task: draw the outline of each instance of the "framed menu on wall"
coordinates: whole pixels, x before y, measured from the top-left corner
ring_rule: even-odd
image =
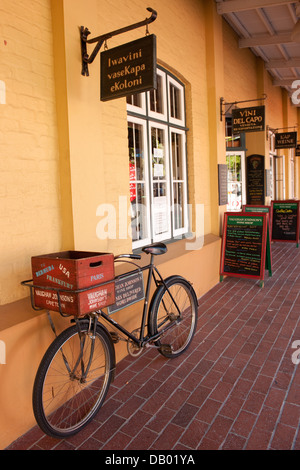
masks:
[[[263,205],[265,202],[265,167],[264,160],[265,160],[263,155],[258,155],[254,154],[247,157],[246,187],[247,204],[252,205]]]

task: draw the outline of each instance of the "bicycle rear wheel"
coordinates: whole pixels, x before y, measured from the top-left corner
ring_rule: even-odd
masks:
[[[154,343],[159,347],[159,351],[164,357],[173,358],[179,356],[189,347],[195,332],[197,324],[197,318],[198,302],[193,288],[189,282],[180,276],[171,276],[165,280],[166,286],[161,285],[154,294],[150,311],[148,329],[151,336],[161,333],[163,335]]]
[[[39,367],[34,384],[33,395],[33,409],[36,420],[41,429],[50,436],[58,438],[65,438],[79,432],[95,415],[99,410],[104,400],[110,385],[115,367],[115,357],[114,348],[108,334],[104,328],[97,324],[94,342],[87,322],[80,322],[80,336],[76,325],[72,326],[63,332],[55,339],[46,352]]]

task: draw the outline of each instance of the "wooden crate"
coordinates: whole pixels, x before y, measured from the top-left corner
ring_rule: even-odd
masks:
[[[61,312],[76,316],[82,316],[90,312],[110,305],[115,302],[115,286],[114,282],[108,283],[106,282],[114,279],[114,258],[113,254],[89,252],[77,251],[67,251],[32,257],[32,264],[33,284],[40,287],[34,289],[34,302],[37,307],[45,308],[50,310],[59,311],[59,304],[58,297],[59,295]],[[83,289],[87,289],[82,292],[75,292]]]

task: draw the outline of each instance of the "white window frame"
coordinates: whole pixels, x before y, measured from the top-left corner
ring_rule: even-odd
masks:
[[[128,122],[135,122],[139,124],[146,124],[148,133],[143,132],[148,142],[144,146],[145,167],[147,166],[147,172],[148,183],[146,183],[146,197],[148,202],[150,202],[150,206],[147,210],[147,225],[151,239],[147,238],[132,242],[133,249],[138,249],[152,242],[165,241],[180,238],[189,232],[188,192],[187,169],[186,138],[185,115],[185,90],[183,85],[165,71],[158,68],[156,73],[161,77],[163,91],[162,96],[164,113],[157,113],[150,110],[150,92],[142,93],[142,107],[127,104]],[[157,234],[155,230],[155,204],[153,186],[156,182],[153,176],[152,165],[152,153],[151,128],[157,128],[164,131],[164,137],[165,165],[166,177],[163,181],[166,185],[166,194],[167,204],[166,219],[161,221],[167,223],[167,229],[164,233]],[[184,225],[175,230],[174,209],[173,182],[178,181],[173,178],[171,138],[172,131],[183,136],[181,153],[184,179],[182,183],[183,191],[182,195],[183,203],[183,219]],[[170,111],[170,84],[173,84],[179,91],[180,104],[182,112],[181,119],[177,119],[171,118]],[[157,212],[156,217],[159,217],[159,212]]]
[[[173,124],[181,126],[185,126],[185,104],[184,87],[170,76],[168,76],[167,84],[168,102],[169,109],[168,110],[169,118],[169,122]],[[180,105],[182,114],[181,119],[176,119],[178,118],[171,117],[171,99],[172,99],[170,95],[170,84],[171,84],[176,88],[179,90],[180,96]]]
[[[138,114],[146,115],[146,98],[145,93],[141,93],[140,95],[141,101],[141,107],[133,105],[127,103],[127,111],[130,112]]]
[[[177,180],[173,178],[173,166],[172,145],[170,145],[170,159],[171,169],[170,173],[171,177],[171,192],[172,206],[173,220],[172,218],[173,226],[173,233],[175,237],[185,234],[188,230],[188,209],[187,200],[188,196],[187,191],[187,173],[186,150],[186,132],[180,129],[169,127],[169,139],[170,143],[172,142],[171,138],[171,134],[174,133],[178,134],[182,136],[181,143],[182,148],[181,153],[183,160],[182,164],[183,168],[183,180]],[[176,229],[175,226],[175,216],[174,193],[173,195],[174,187],[174,182],[181,182],[183,186],[183,196],[184,200],[183,209],[183,217],[184,223],[183,227]]]
[[[150,106],[150,92],[147,93],[148,114],[149,117],[154,119],[158,119],[163,121],[167,121],[168,112],[168,108],[167,99],[166,93],[163,93],[163,108],[164,112],[163,113],[159,113],[154,111],[151,111]],[[166,90],[166,73],[159,69],[157,69],[157,75],[161,76],[163,88]]]
[[[226,151],[226,157],[232,155],[236,155],[241,157],[241,172],[242,182],[241,180],[242,186],[242,191],[241,206],[245,205],[246,203],[246,160],[245,151],[237,151],[231,150],[233,151]],[[231,208],[229,204],[227,204],[227,210],[230,211],[239,211],[243,208]]]

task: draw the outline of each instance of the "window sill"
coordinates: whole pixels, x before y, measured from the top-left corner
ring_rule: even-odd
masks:
[[[220,237],[211,233],[205,235],[203,241],[199,242],[199,249],[193,239],[189,239],[185,238],[180,240],[169,240],[161,242],[165,243],[167,247],[167,253],[162,256],[155,256],[155,264],[157,265],[162,264],[167,261],[171,259],[177,258],[191,252],[200,250],[204,247],[211,244],[219,241]],[[132,251],[137,254],[141,254],[143,261],[145,258],[145,264],[147,261],[147,254],[143,253],[141,248]]]

